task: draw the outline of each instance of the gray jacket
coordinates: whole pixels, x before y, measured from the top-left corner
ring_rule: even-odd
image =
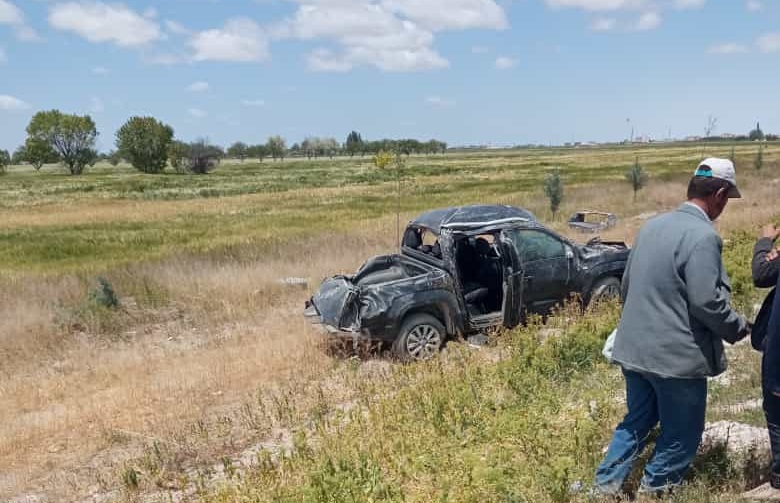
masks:
[[[629,370],[644,372],[663,377],[686,378],[700,378],[717,375],[725,371],[727,365],[722,340],[734,343],[746,335],[747,321],[730,307],[730,282],[722,262],[722,242],[708,218],[698,209],[685,204],[675,211],[655,218],[646,223],[640,231],[631,253],[623,279],[622,290],[624,305],[613,352],[613,360]]]

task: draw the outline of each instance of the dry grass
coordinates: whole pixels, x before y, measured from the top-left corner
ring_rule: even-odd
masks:
[[[395,249],[395,216],[362,218],[359,207],[346,225],[295,235],[268,236],[270,245],[252,253],[253,243],[205,253],[173,253],[165,257],[105,271],[122,298],[124,308],[118,313],[106,313],[83,307],[91,275],[18,273],[0,284],[0,500],[27,492],[46,494],[53,501],[71,500],[118,485],[124,461],[137,458],[151,441],[174,446],[184,464],[209,463],[268,434],[267,428],[240,419],[243,404],[266,400],[283,390],[299,390],[301,399],[318,399],[304,390],[309,384],[327,382],[339,360],[330,358],[314,342],[316,334],[300,317],[301,304],[310,292],[278,284],[281,278],[292,276],[310,278],[309,291],[326,275],[353,270],[369,256]],[[306,189],[279,194],[254,194],[209,200],[149,201],[107,200],[84,206],[75,203],[38,206],[26,211],[4,209],[2,228],[28,228],[100,222],[168,220],[182,214],[229,213],[243,207],[292,207],[306,200],[323,202],[321,208],[357,192],[362,197],[388,190],[384,185],[368,189],[351,187]],[[680,180],[654,181],[633,204],[627,186],[617,187],[615,178],[568,188],[562,215],[587,206],[619,213],[621,223],[603,237],[629,240],[644,220],[639,215],[668,210],[680,202],[685,188]],[[779,214],[771,202],[778,186],[770,173],[739,175],[746,199],[732,203],[719,226],[724,233],[741,228],[756,233],[760,225]],[[544,218],[546,204],[540,191],[523,188],[493,196],[490,187],[469,192],[469,199],[522,205]],[[615,154],[599,152],[560,160],[596,166]],[[509,183],[515,174],[509,173],[489,178]],[[496,166],[511,159],[488,158]],[[552,225],[568,234],[564,221]],[[473,167],[473,158],[454,162]],[[273,210],[261,216],[273,220]],[[572,235],[579,242],[590,236]]]

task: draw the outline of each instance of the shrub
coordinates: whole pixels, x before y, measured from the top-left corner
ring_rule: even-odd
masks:
[[[98,277],[96,286],[90,290],[89,297],[92,302],[98,306],[110,309],[115,309],[119,307],[119,301],[112,286],[105,277]]]
[[[173,128],[151,117],[133,117],[122,126],[116,134],[116,144],[120,155],[129,161],[131,165],[140,171],[153,174],[162,172],[165,168],[168,155],[169,147],[173,139]]]
[[[638,157],[637,157],[633,166],[625,173],[626,180],[631,184],[633,191],[633,199],[636,201],[638,191],[642,189],[646,184],[648,176],[639,162]]]
[[[11,158],[9,153],[5,150],[0,150],[0,175],[5,174],[6,168],[8,166],[11,164]]]
[[[554,220],[557,212],[563,199],[564,192],[563,189],[563,182],[560,173],[560,171],[557,167],[552,173],[547,176],[544,182],[544,192],[548,199],[549,199],[551,212]]]
[[[208,143],[204,140],[200,140],[189,144],[187,155],[185,159],[186,165],[186,169],[193,174],[206,174],[214,169],[219,163],[221,155],[221,149]]]

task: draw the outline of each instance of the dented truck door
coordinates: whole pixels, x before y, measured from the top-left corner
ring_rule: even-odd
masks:
[[[504,273],[504,302],[503,306],[504,326],[508,328],[512,328],[520,324],[523,318],[523,300],[524,278],[523,268],[515,249],[511,242],[506,235],[506,231],[502,231],[500,236]]]

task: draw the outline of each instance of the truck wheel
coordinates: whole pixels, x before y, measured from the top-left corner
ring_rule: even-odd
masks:
[[[395,356],[404,361],[414,360],[419,361],[430,359],[440,351],[446,334],[445,328],[439,320],[429,314],[416,314],[407,318],[404,322],[399,335],[392,345],[392,351]]]
[[[598,302],[619,299],[621,286],[620,282],[617,278],[610,276],[601,278],[595,282],[590,292],[590,296],[589,304],[593,304]]]

